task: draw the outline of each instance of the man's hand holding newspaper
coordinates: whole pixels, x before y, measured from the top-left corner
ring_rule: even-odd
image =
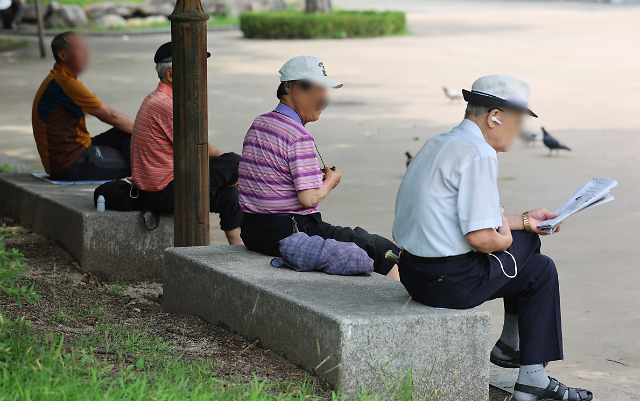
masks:
[[[531,230],[534,232],[541,235],[548,235],[547,233],[540,231],[540,228],[538,227],[538,223],[548,220],[552,219],[558,216],[558,215],[550,211],[545,208],[537,208],[529,211],[529,216],[528,214]],[[559,232],[562,226],[560,223],[554,231],[554,233]]]
[[[555,212],[557,217],[540,222],[537,226],[543,234],[552,234],[561,223],[565,219],[571,215],[579,212],[608,202],[614,200],[614,197],[608,192],[618,184],[615,180],[607,178],[593,178],[591,182],[582,187],[562,204]]]

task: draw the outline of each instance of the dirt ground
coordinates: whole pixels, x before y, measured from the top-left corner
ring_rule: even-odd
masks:
[[[40,336],[53,331],[65,335],[65,344],[74,343],[81,338],[91,336],[99,325],[117,322],[135,327],[145,334],[170,343],[181,352],[181,358],[188,360],[195,358],[211,358],[216,362],[218,379],[230,382],[247,382],[252,380],[254,371],[260,380],[268,380],[276,382],[300,382],[307,376],[306,372],[266,349],[262,349],[258,344],[248,342],[240,336],[213,325],[193,316],[162,313],[162,282],[146,282],[119,284],[104,283],[87,273],[83,273],[76,262],[50,240],[20,227],[15,227],[20,239],[6,239],[7,246],[19,249],[29,261],[24,280],[34,283],[41,298],[37,303],[20,307],[10,298],[4,296],[1,300],[2,310],[11,320],[24,315]],[[114,360],[120,356],[108,354],[102,354],[105,359]],[[108,351],[97,348],[96,354]],[[9,218],[3,220],[11,227]]]
[[[216,378],[231,383],[247,383],[252,380],[254,372],[260,381],[268,380],[273,383],[299,383],[310,376],[307,372],[255,342],[250,343],[241,336],[192,316],[187,315],[164,313],[162,309],[162,282],[106,283],[83,271],[75,261],[52,241],[19,226],[14,226],[10,218],[0,217],[0,222],[16,230],[18,239],[5,239],[8,248],[17,248],[28,260],[24,281],[35,285],[41,298],[36,304],[17,305],[11,297],[0,296],[0,304],[5,315],[12,319],[24,316],[33,326],[37,335],[44,336],[53,332],[65,335],[65,344],[74,344],[95,334],[100,324],[121,324],[134,327],[137,333],[169,343],[185,361],[197,358],[211,358],[216,366]],[[136,360],[134,355],[104,347],[94,349],[95,356],[121,367]],[[491,400],[504,401],[510,394],[491,386],[490,391]],[[319,387],[316,394],[326,399],[331,399],[330,391],[324,391]],[[275,386],[268,391],[284,391],[281,387]]]

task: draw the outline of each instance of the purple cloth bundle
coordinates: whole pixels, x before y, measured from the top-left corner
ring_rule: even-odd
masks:
[[[279,249],[282,256],[271,261],[271,266],[282,268],[289,268],[298,272],[319,271],[334,275],[363,275],[370,276],[373,271],[373,261],[366,252],[355,244],[350,242],[342,242],[332,239],[324,239],[318,235],[310,237],[305,233],[301,232],[292,235],[280,241]]]

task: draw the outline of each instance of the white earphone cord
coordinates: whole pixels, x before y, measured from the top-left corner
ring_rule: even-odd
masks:
[[[507,250],[503,252],[511,256],[514,262],[514,275],[512,276],[508,275],[505,270],[501,261],[497,256],[492,253],[487,254],[497,259],[504,275],[509,278],[512,279],[516,277],[518,273],[518,269],[516,260],[514,256],[509,252]]]

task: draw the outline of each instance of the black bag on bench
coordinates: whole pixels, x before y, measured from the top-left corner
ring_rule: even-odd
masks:
[[[101,195],[105,198],[105,208],[108,209],[122,211],[138,211],[143,210],[142,191],[140,191],[127,179],[120,179],[105,183],[97,187],[94,192],[94,206],[97,206],[98,197]]]
[[[105,208],[108,209],[122,211],[144,211],[141,215],[144,226],[148,231],[152,231],[158,227],[160,222],[160,216],[158,213],[145,210],[142,198],[145,192],[139,190],[127,179],[125,178],[105,183],[97,187],[94,192],[94,207],[97,207],[98,196],[102,195],[105,200]],[[147,224],[147,214],[151,215],[156,225],[151,229]]]

